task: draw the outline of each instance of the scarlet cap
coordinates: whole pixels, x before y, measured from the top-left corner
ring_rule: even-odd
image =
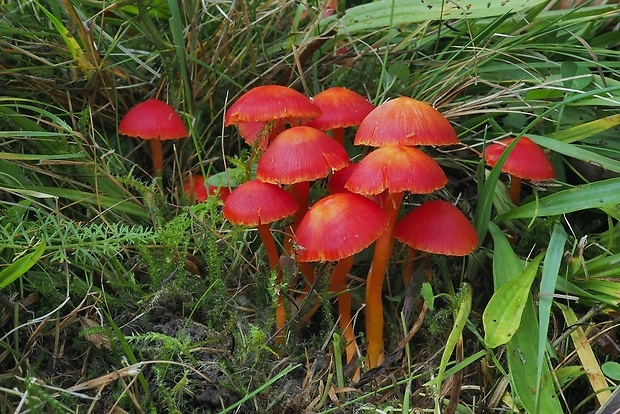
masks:
[[[119,134],[145,139],[158,139],[163,140],[184,138],[189,135],[184,123],[175,110],[166,103],[157,99],[149,99],[133,107],[123,118],[119,126]]]
[[[321,109],[323,115],[307,123],[307,125],[324,131],[340,128],[345,128],[353,126],[358,126],[363,120],[375,107],[372,103],[358,93],[346,88],[338,87],[332,87],[317,94],[311,101]]]
[[[307,126],[296,126],[282,132],[274,139],[258,161],[256,177],[262,181],[277,184],[292,184],[324,178],[330,173],[349,165],[349,158],[345,148],[324,132]]]
[[[540,146],[533,142],[530,138],[523,136],[512,150],[502,168],[502,171],[525,180],[540,181],[555,179],[557,175],[552,164]],[[492,144],[487,147],[484,154],[484,158],[488,165],[493,167],[508,145],[513,142],[515,138],[508,138]]]
[[[381,235],[388,225],[387,215],[380,207],[365,197],[351,193],[339,193],[330,195],[316,202],[304,216],[295,233],[296,254],[299,261],[334,261],[354,255],[370,245]]]
[[[184,181],[184,190],[186,194],[193,196],[197,203],[204,202],[211,195],[215,195],[219,190],[219,199],[223,201],[227,198],[231,191],[226,187],[215,186],[206,184],[205,176],[199,175],[189,175]]]
[[[424,194],[430,193],[443,187],[447,182],[447,177],[439,165],[429,156],[417,148],[397,145],[386,145],[371,152],[362,159],[358,164],[355,171],[345,185],[347,189],[355,193],[366,195],[381,194],[385,189],[390,193],[399,193],[405,191],[409,191],[413,193]]]
[[[278,120],[290,120],[293,122],[298,122],[303,119],[312,119],[321,116],[322,112],[317,106],[313,104],[309,98],[297,91],[288,87],[277,85],[266,85],[253,88],[237,99],[225,113],[225,126],[238,124],[244,122],[266,122]]]
[[[398,240],[418,250],[425,251],[430,253],[457,256],[464,256],[472,252],[478,246],[478,237],[476,231],[471,223],[457,207],[443,200],[435,200],[427,202],[416,208],[402,218],[394,227],[393,236]]]
[[[356,134],[354,142],[355,145],[366,145],[378,147],[389,144],[415,146],[420,145],[439,146],[455,144],[459,142],[456,133],[448,120],[438,111],[429,104],[407,97],[399,97],[379,105],[367,115],[360,125]]]
[[[258,180],[252,180],[242,184],[233,190],[224,202],[223,215],[226,219],[235,224],[247,226],[256,226],[262,224],[266,224],[286,217],[292,215],[298,208],[297,203],[287,192],[276,185],[262,182]]]

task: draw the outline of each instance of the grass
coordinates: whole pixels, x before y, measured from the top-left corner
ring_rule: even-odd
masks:
[[[551,1],[472,2],[339,1],[337,14],[322,18],[323,1],[270,1],[220,2],[157,0],[142,2],[79,0],[0,0],[0,393],[1,412],[421,412],[589,412],[609,399],[617,384],[620,247],[618,239],[620,152],[620,43],[617,35],[620,13],[614,4],[555,10]],[[390,364],[363,373],[360,383],[352,383],[340,355],[343,349],[327,287],[316,284],[321,307],[304,327],[290,305],[285,346],[273,344],[274,308],[279,291],[293,297],[296,279],[276,287],[255,230],[235,227],[224,219],[216,196],[194,206],[182,189],[186,174],[209,174],[234,185],[252,176],[257,155],[222,121],[225,109],[250,87],[274,83],[290,86],[311,96],[331,86],[345,86],[379,104],[401,94],[430,102],[452,122],[462,144],[428,151],[445,171],[450,183],[432,197],[453,202],[472,219],[482,242],[466,259],[431,257],[433,280],[423,285],[421,271],[405,292],[396,276],[384,285],[385,342]],[[505,174],[484,165],[479,154],[494,140],[524,134],[549,151],[559,177],[550,185],[526,187],[519,207],[508,202]],[[164,143],[165,167],[162,185],[151,178],[147,145],[117,134],[118,121],[135,104],[153,96],[165,100],[179,112],[191,131],[188,139]],[[363,280],[373,256],[366,250],[357,256],[350,281],[358,340],[363,345]],[[388,271],[400,276],[406,249],[397,244]],[[407,195],[403,214],[429,197]],[[361,158],[367,150],[347,146],[350,156]],[[319,182],[311,192],[314,201],[326,192]],[[328,273],[329,264],[317,266],[319,274]],[[280,239],[283,222],[273,232]],[[415,307],[423,296],[427,307]]]

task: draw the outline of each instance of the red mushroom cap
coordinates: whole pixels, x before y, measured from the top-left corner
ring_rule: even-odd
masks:
[[[394,145],[386,145],[371,152],[359,162],[355,171],[346,183],[345,187],[355,193],[366,195],[381,194],[385,189],[390,193],[399,193],[407,190],[413,193],[424,194],[430,193],[443,187],[447,182],[447,177],[439,165],[429,156],[417,148]]]
[[[305,215],[295,233],[295,242],[297,246],[297,260],[302,261],[334,261],[354,255],[370,245],[383,233],[387,226],[388,222],[386,213],[377,205],[365,197],[350,193],[339,193],[325,197],[314,204]]]
[[[354,142],[355,145],[366,145],[378,147],[389,144],[415,146],[421,145],[439,146],[457,144],[458,140],[457,136],[449,121],[433,107],[426,103],[407,97],[399,97],[379,105],[367,115],[360,125],[356,134]]]
[[[434,200],[425,203],[413,210],[402,218],[394,227],[393,234],[396,239],[418,250],[425,251],[430,253],[457,256],[464,256],[472,252],[478,244],[478,237],[476,231],[471,223],[457,207],[445,201],[439,200]]]
[[[226,187],[207,185],[205,182],[205,177],[201,175],[189,175],[184,181],[184,189],[185,193],[193,197],[196,202],[199,203],[204,202],[210,196],[216,194],[219,190],[219,199],[223,201],[227,198],[231,191]]]
[[[119,134],[146,139],[157,139],[164,140],[184,138],[189,135],[187,130],[182,120],[175,110],[166,103],[156,99],[151,99],[135,105],[123,118],[119,126]]]
[[[223,213],[224,217],[231,222],[238,225],[251,226],[257,226],[261,224],[266,224],[284,218],[293,214],[298,208],[297,203],[287,192],[276,185],[262,182],[258,180],[253,180],[242,184],[233,190],[224,202]]]
[[[515,146],[502,167],[502,171],[525,180],[540,181],[555,179],[557,175],[552,164],[540,146],[527,137],[523,136]],[[515,138],[508,138],[492,144],[487,147],[484,154],[484,158],[488,165],[493,167],[508,145],[513,142]]]
[[[340,87],[332,87],[317,94],[311,101],[321,109],[323,115],[307,123],[307,125],[321,130],[326,131],[338,128],[343,128],[360,125],[363,119],[376,107],[362,96],[352,90]]]
[[[314,128],[303,126],[298,126],[283,131],[275,138],[259,160],[256,174],[258,179],[275,184],[292,184],[324,178],[330,173],[348,165],[350,161],[346,150],[337,142],[325,133]]]
[[[278,120],[291,120],[291,122],[298,122],[303,119],[312,119],[321,116],[322,112],[317,106],[313,104],[309,98],[293,89],[288,87],[277,85],[266,85],[256,87],[243,94],[237,101],[230,106],[225,115],[225,126],[234,125],[244,122],[266,122]]]

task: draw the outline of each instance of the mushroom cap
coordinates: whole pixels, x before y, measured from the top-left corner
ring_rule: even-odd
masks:
[[[295,232],[295,243],[297,247],[297,260],[304,262],[311,261],[334,261],[354,255],[370,245],[381,235],[388,225],[387,215],[379,206],[363,196],[351,193],[336,193],[328,196],[316,202],[305,215]]]
[[[447,182],[447,177],[439,165],[429,156],[417,148],[398,145],[386,145],[371,152],[359,162],[355,171],[345,185],[347,189],[355,193],[366,195],[381,194],[385,189],[390,193],[399,193],[407,190],[413,193],[422,194],[430,193],[443,187]]]
[[[277,126],[272,123],[260,121],[255,121],[253,122],[242,122],[237,125],[239,134],[248,145],[252,145],[256,140],[261,139],[261,150],[264,150],[268,147],[269,141],[268,137],[275,128]]]
[[[190,175],[185,178],[183,185],[185,193],[193,197],[197,203],[204,202],[210,196],[216,194],[219,190],[219,199],[223,201],[227,198],[231,191],[226,187],[215,186],[206,184],[206,178],[202,175]]]
[[[366,145],[378,147],[390,144],[414,146],[419,145],[441,146],[459,143],[456,133],[448,120],[438,111],[429,104],[407,97],[399,97],[379,105],[367,115],[358,128],[354,141],[354,145]]]
[[[349,89],[341,87],[332,87],[317,94],[311,101],[321,109],[323,115],[307,123],[307,125],[321,130],[326,131],[338,128],[343,128],[360,125],[363,119],[376,107],[362,96],[355,92]]]
[[[314,105],[309,98],[297,91],[288,87],[277,85],[265,85],[252,88],[236,100],[225,113],[225,126],[234,125],[244,122],[266,122],[278,120],[292,120],[291,122],[297,121],[304,119],[311,119],[319,117],[322,113],[318,106]]]
[[[540,146],[539,146],[526,136],[522,136],[508,157],[502,168],[502,171],[525,180],[540,181],[555,179],[557,175],[552,164]],[[488,165],[493,167],[508,145],[513,142],[515,138],[507,138],[489,145],[485,150],[484,154],[484,158]]]
[[[265,182],[276,184],[291,184],[324,178],[330,173],[346,166],[350,163],[348,155],[344,147],[324,132],[307,126],[296,126],[282,132],[274,139],[258,161],[256,177]]]
[[[184,123],[180,117],[173,108],[166,103],[157,99],[150,99],[134,106],[122,119],[119,126],[119,134],[145,139],[158,139],[163,140],[184,138],[189,135]]]
[[[284,190],[276,185],[262,182],[258,180],[252,180],[242,184],[233,190],[224,202],[223,215],[226,219],[235,224],[247,226],[257,226],[261,224],[266,224],[286,217],[293,214],[298,208],[297,202]]]
[[[471,223],[457,207],[443,200],[433,200],[425,203],[409,212],[394,226],[393,235],[396,239],[410,246],[415,249],[431,253],[455,256],[464,256],[472,252],[478,246],[478,237],[476,231]]]
[[[331,174],[326,184],[326,188],[330,194],[333,194],[347,192],[351,192],[345,186],[350,177],[353,175],[358,165],[357,163],[350,163],[349,165]]]

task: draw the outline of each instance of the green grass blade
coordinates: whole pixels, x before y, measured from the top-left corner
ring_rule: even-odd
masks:
[[[463,284],[462,293],[457,296],[462,299],[459,302],[458,308],[454,316],[454,325],[446,341],[446,345],[442,354],[437,379],[437,388],[440,389],[445,373],[446,367],[459,339],[461,336],[471,311],[473,292],[471,285],[467,284]]]
[[[613,178],[588,184],[578,186],[549,195],[518,207],[498,217],[499,221],[510,219],[539,217],[563,214],[583,210],[595,208],[607,208],[607,212],[612,212],[618,209],[620,202],[620,178]]]
[[[493,17],[525,10],[543,2],[546,0],[512,0],[508,2],[502,2],[483,0],[456,1],[428,0],[424,2],[405,0],[395,0],[395,12],[392,17],[388,1],[377,1],[365,4],[348,9],[341,21],[343,32],[351,34],[388,27],[391,20],[397,26],[433,20],[462,19],[473,19]]]
[[[563,410],[555,393],[553,380],[546,360],[543,360],[541,387],[537,388],[538,335],[538,324],[531,294],[526,301],[521,318],[523,322],[506,346],[510,378],[514,393],[518,396],[521,403],[527,412],[534,413],[561,413]],[[518,275],[523,267],[501,230],[492,222],[489,228],[489,232],[493,239],[495,253],[493,259],[493,271],[496,291]]]
[[[620,113],[592,121],[550,134],[548,138],[554,138],[565,143],[570,143],[582,140],[589,137],[620,125]]]
[[[592,151],[586,149],[578,145],[569,144],[560,140],[543,136],[527,134],[530,139],[536,143],[551,150],[569,157],[597,165],[607,170],[620,173],[620,161],[609,158]],[[589,136],[583,136],[581,139],[587,138]],[[586,130],[581,130],[581,132],[588,131]]]
[[[538,349],[536,389],[540,389],[544,364],[544,354],[547,341],[548,330],[554,293],[560,266],[563,260],[564,248],[568,236],[560,224],[556,222],[551,237],[544,261],[539,292],[539,307],[538,311],[539,319],[539,326]]]
[[[35,251],[27,255],[20,258],[5,268],[0,273],[0,290],[6,287],[23,275],[31,268],[35,265],[42,255],[46,247],[45,239],[41,239],[39,245]]]

